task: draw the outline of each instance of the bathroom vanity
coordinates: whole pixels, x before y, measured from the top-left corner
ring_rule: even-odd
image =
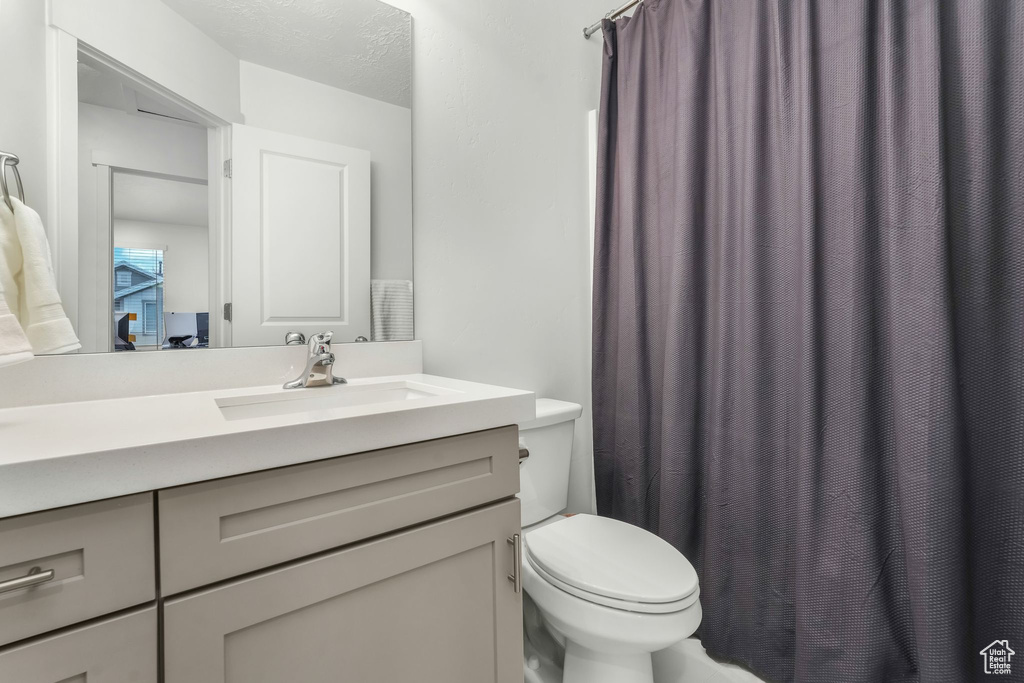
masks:
[[[200,0],[4,0],[0,24],[25,63],[15,83],[21,116],[3,124],[1,149],[22,162],[16,193],[41,215],[52,254],[52,274],[60,305],[83,353],[0,366],[0,683],[353,683],[522,681],[518,424],[535,416],[533,393],[424,375],[420,343],[413,341],[412,16],[379,0],[353,0],[326,11],[317,3],[211,3]]]
[[[518,423],[532,416],[532,393],[419,375],[355,380],[353,385],[279,393],[272,386],[0,410],[4,446],[0,465],[0,681],[23,683],[169,683],[381,681],[509,682],[522,680],[521,600],[517,559],[520,528]],[[30,442],[33,432],[75,415],[101,425],[127,410],[134,421],[103,451],[87,440],[50,438],[34,452],[9,449]],[[173,423],[151,443],[129,444],[157,414]],[[161,410],[150,414],[138,405],[174,401],[190,419],[177,424]],[[372,391],[387,391],[378,402],[352,403]],[[104,487],[121,486],[125,495],[94,497]],[[318,408],[287,403],[315,398]],[[253,410],[234,416],[225,407]],[[206,410],[211,422],[196,418]]]

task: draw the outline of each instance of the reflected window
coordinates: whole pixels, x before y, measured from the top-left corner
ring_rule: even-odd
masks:
[[[144,304],[144,314],[143,318],[144,324],[144,333],[147,335],[155,335],[157,330],[157,319],[158,315],[157,310],[157,305],[155,301],[146,301]]]
[[[114,246],[114,279],[113,306],[115,313],[115,349],[157,347],[162,341],[162,327],[164,292],[164,250],[121,247]],[[117,325],[117,320],[124,318],[127,324]],[[120,339],[126,334],[128,339]]]

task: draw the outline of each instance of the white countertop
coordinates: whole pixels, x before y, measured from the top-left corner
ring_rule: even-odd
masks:
[[[260,394],[286,394],[278,385],[41,405],[0,410],[0,518],[42,510],[272,468],[519,423],[534,418],[535,398],[531,392],[420,374],[350,380],[350,387],[391,381],[420,383],[443,389],[445,393],[397,402],[309,410],[249,419],[226,419],[217,401]],[[299,392],[318,397],[345,390],[346,386],[287,390],[288,399]]]

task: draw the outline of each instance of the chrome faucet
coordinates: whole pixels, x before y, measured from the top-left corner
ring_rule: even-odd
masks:
[[[329,331],[311,336],[308,343],[309,354],[304,372],[298,378],[282,385],[286,389],[306,387],[330,386],[336,384],[346,384],[347,380],[333,375],[333,366],[335,359],[335,354],[331,352],[331,340],[334,332]]]

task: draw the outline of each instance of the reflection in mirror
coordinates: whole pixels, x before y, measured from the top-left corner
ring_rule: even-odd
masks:
[[[154,177],[116,171],[113,175],[112,211],[113,217],[113,279],[112,298],[114,322],[113,350],[203,348],[209,346],[208,203],[206,182]]]
[[[54,211],[47,219],[55,248],[59,295],[85,352],[179,351],[232,346],[285,344],[287,335],[334,330],[336,342],[412,340],[411,17],[377,0],[358,0],[237,3],[233,0],[134,0],[130,4],[91,0],[51,0],[48,18],[58,47],[47,85],[64,111],[48,134],[57,158],[53,175],[63,203],[77,191],[77,217]],[[28,196],[45,197],[43,188],[28,187]]]
[[[84,351],[131,351],[208,347],[210,310],[209,219],[211,202],[207,179],[208,155],[207,129],[189,116],[189,112],[121,74],[104,62],[81,52],[78,64],[79,213],[78,330]],[[204,325],[206,340],[201,342],[198,328],[187,343],[173,343],[167,336],[169,313],[179,327],[187,312]]]

